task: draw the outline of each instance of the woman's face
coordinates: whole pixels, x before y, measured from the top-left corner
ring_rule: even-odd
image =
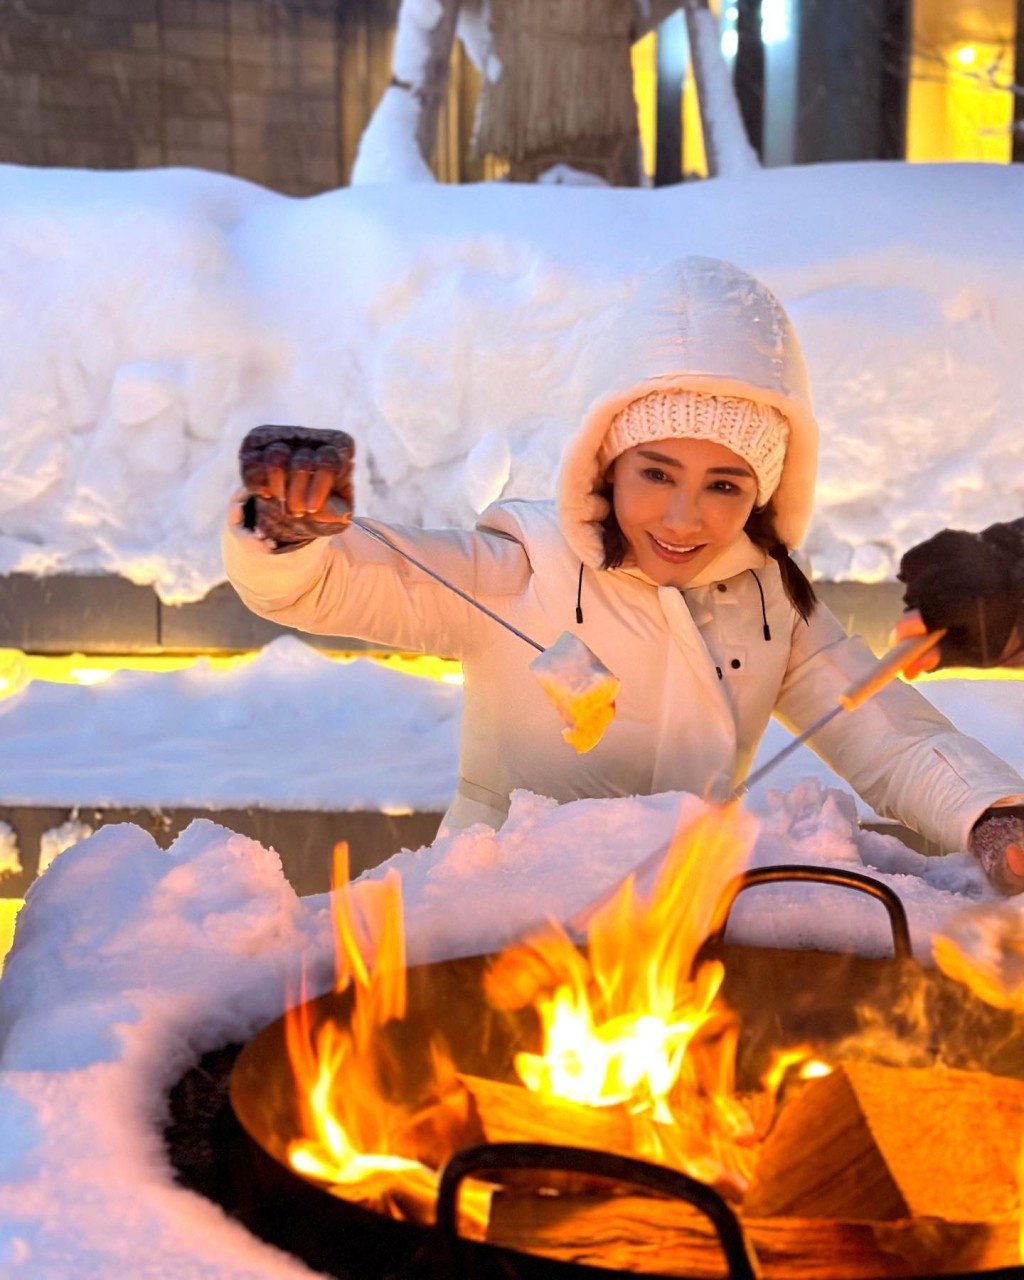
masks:
[[[611,476],[614,513],[631,550],[636,566],[658,584],[685,588],[740,534],[756,502],[757,482],[751,466],[730,450],[716,442],[688,439],[667,439],[633,446],[616,459]]]

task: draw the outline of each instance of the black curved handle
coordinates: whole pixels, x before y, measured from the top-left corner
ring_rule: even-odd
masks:
[[[728,1266],[730,1280],[757,1280],[760,1275],[756,1256],[736,1216],[722,1197],[712,1188],[681,1172],[641,1160],[602,1151],[566,1146],[524,1142],[480,1144],[460,1150],[447,1163],[442,1171],[436,1209],[437,1228],[451,1243],[458,1238],[457,1209],[459,1186],[470,1175],[500,1171],[543,1169],[587,1175],[635,1185],[687,1202],[705,1215],[714,1227]]]
[[[898,961],[911,960],[913,956],[908,920],[905,909],[899,896],[888,886],[862,873],[837,868],[808,866],[800,864],[782,864],[744,872],[729,881],[722,893],[713,916],[713,926],[705,940],[704,947],[716,945],[722,942],[732,906],[741,892],[758,885],[783,882],[805,882],[827,884],[853,889],[873,897],[882,903],[888,913],[892,935],[894,956]]]

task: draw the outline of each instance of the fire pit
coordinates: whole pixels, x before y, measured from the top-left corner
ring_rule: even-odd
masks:
[[[374,985],[365,980],[311,1002],[266,1029],[244,1048],[231,1075],[231,1098],[242,1129],[232,1133],[236,1168],[249,1171],[245,1189],[233,1188],[234,1210],[260,1234],[336,1275],[577,1275],[601,1269],[690,1276],[905,1276],[973,1274],[1020,1260],[1018,1211],[977,1221],[941,1220],[911,1210],[869,1221],[827,1213],[748,1213],[728,1159],[718,1159],[714,1188],[686,1171],[688,1160],[669,1149],[664,1163],[635,1158],[637,1130],[628,1106],[593,1107],[528,1093],[517,1076],[540,1056],[543,1020],[529,999],[495,999],[495,978],[510,966],[507,954],[403,969],[400,985],[393,967]],[[1022,1039],[1016,1019],[975,1002],[962,988],[918,969],[910,959],[906,922],[897,898],[865,877],[825,872],[824,877],[876,895],[890,912],[896,956],[892,961],[724,946],[720,937],[732,898],[740,888],[809,872],[802,868],[773,868],[731,881],[703,922],[711,931],[710,946],[681,948],[691,961],[683,978],[693,987],[710,965],[724,961],[724,979],[706,1037],[727,1039],[738,1025],[744,1030],[735,1063],[736,1092],[752,1088],[770,1058],[798,1047],[801,1059],[830,1054],[867,1022],[886,1023],[905,1059],[893,1079],[936,1056],[965,1074],[980,1064],[970,1045],[984,1044],[983,1066],[1006,1077],[1022,1073]],[[324,1087],[357,1098],[344,1115],[390,1124],[388,1156],[345,1186],[344,1159],[332,1171],[309,1143],[312,1078],[295,1066],[317,1046],[349,1033],[365,1016],[354,993],[361,990],[378,1008],[372,1034],[373,1084],[337,1057]],[[410,1169],[445,1165],[439,1188]],[[911,1014],[929,1029],[910,1052]],[[840,1082],[854,1093],[863,1082],[851,1066]],[[783,1117],[814,1098],[809,1084],[798,1095]],[[341,936],[340,946],[358,967],[353,939]],[[389,932],[387,908],[382,906],[377,935]],[[535,963],[554,963],[542,947],[532,952]],[[754,1177],[753,1191],[763,1203],[771,1198]],[[761,1160],[784,1127],[780,1122],[763,1148]],[[525,985],[544,986],[535,968]]]

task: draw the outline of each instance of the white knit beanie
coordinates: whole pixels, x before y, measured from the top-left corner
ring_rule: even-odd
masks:
[[[681,390],[668,392],[655,391],[631,402],[613,417],[598,454],[602,473],[622,453],[635,445],[671,438],[707,440],[723,445],[747,462],[753,470],[757,481],[757,504],[762,507],[773,494],[781,478],[790,429],[786,418],[776,407],[746,399]]]

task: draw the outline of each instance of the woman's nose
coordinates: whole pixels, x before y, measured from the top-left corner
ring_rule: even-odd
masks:
[[[684,492],[680,486],[672,491],[666,506],[664,520],[667,528],[682,532],[696,530],[700,525],[699,504],[694,495]]]

